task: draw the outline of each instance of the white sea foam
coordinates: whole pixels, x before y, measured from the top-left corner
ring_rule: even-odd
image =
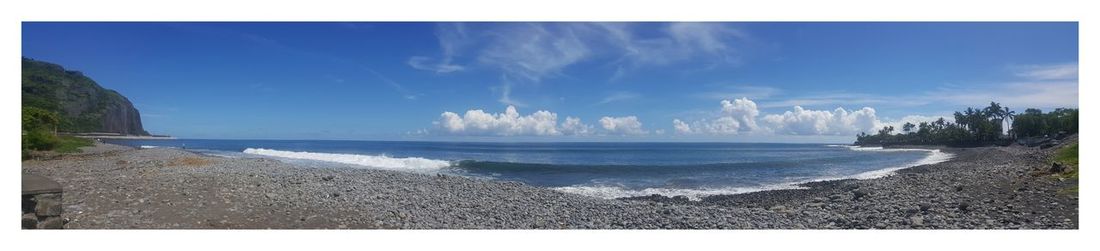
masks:
[[[375,168],[403,170],[435,170],[451,166],[451,163],[447,161],[422,158],[416,157],[398,158],[380,155],[345,154],[304,152],[286,151],[258,148],[248,148],[243,151],[243,153],[283,158],[322,161],[356,165]]]
[[[138,147],[142,149],[147,149],[158,148],[158,146],[141,145],[141,146]]]
[[[655,194],[672,197],[673,196],[685,196],[692,200],[699,200],[704,197],[714,195],[735,194],[746,193],[769,190],[794,189],[805,189],[806,187],[797,186],[797,182],[757,187],[729,187],[719,188],[697,189],[661,188],[629,189],[615,186],[599,185],[578,185],[552,188],[555,190],[563,192],[601,198],[610,199],[625,197],[646,196]]]
[[[800,182],[794,182],[753,187],[736,187],[693,189],[656,188],[636,189],[628,189],[616,186],[598,185],[579,185],[553,188],[558,191],[595,197],[611,199],[625,197],[645,196],[656,194],[667,196],[677,196],[682,195],[687,197],[691,200],[696,200],[713,195],[736,194],[770,190],[797,189],[805,189],[808,188],[800,185],[807,182],[849,179],[871,179],[889,176],[902,169],[923,165],[934,164],[947,161],[955,156],[950,153],[945,153],[937,149],[911,149],[872,147],[865,147],[836,145],[850,148],[855,151],[874,151],[887,152],[910,151],[927,151],[929,155],[912,163],[906,165],[881,169],[845,176],[823,178]]]
[[[945,153],[937,149],[896,149],[898,150],[919,150],[928,151],[929,155],[913,163],[906,165],[875,170],[861,173],[847,177],[847,178],[862,179],[873,179],[893,175],[896,171],[907,168],[923,165],[935,164],[947,161],[954,157],[954,154],[949,153]],[[896,150],[894,149],[887,149],[890,150]]]

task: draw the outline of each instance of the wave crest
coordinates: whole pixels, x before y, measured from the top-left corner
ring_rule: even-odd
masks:
[[[756,187],[735,187],[713,188],[688,189],[686,188],[659,188],[629,189],[615,186],[597,185],[579,185],[551,188],[557,191],[576,194],[607,199],[611,199],[627,197],[647,196],[655,194],[671,197],[678,196],[684,196],[691,200],[698,201],[707,196],[718,195],[738,194],[770,190],[797,189],[806,189],[807,187],[798,186],[795,182],[794,183],[779,184]]]
[[[346,154],[326,153],[304,152],[286,151],[258,148],[247,148],[243,152],[249,154],[294,159],[311,160],[331,162],[356,165],[376,168],[406,170],[435,170],[451,166],[451,162],[442,160],[438,160],[416,157],[398,158],[380,155]]]

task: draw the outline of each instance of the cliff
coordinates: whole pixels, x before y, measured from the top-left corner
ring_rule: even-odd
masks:
[[[115,133],[131,135],[149,135],[143,128],[139,112],[126,97],[113,90],[103,88],[93,80],[85,76],[81,72],[68,70],[59,65],[26,58],[22,58],[22,105],[40,108],[56,112],[61,115],[62,121],[58,131],[77,133],[98,132]]]

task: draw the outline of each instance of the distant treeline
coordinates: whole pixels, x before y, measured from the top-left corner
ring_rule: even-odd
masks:
[[[941,118],[932,122],[922,122],[918,124],[907,123],[898,128],[891,126],[886,126],[874,134],[860,133],[857,137],[856,145],[931,145],[972,146],[996,144],[1010,144],[1014,139],[1021,138],[1043,136],[1051,136],[1061,133],[1072,134],[1078,132],[1078,109],[1060,108],[1048,113],[1044,113],[1038,109],[1030,108],[1019,114],[992,101],[988,107],[976,109],[969,107],[964,111],[954,113],[955,122],[948,122]],[[1004,129],[1005,125],[1010,125],[1007,135]]]

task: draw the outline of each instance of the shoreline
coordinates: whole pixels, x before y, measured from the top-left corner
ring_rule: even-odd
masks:
[[[114,145],[99,144],[83,154],[62,156],[56,159],[24,161],[22,171],[52,177],[65,187],[65,217],[70,219],[67,228],[426,228],[465,229],[469,228],[512,229],[546,228],[647,229],[734,229],[987,228],[1077,228],[1077,196],[1049,195],[1064,184],[1042,177],[1032,177],[1026,173],[1050,154],[1045,150],[1015,147],[999,148],[950,148],[957,155],[950,161],[901,169],[886,177],[862,180],[848,179],[803,183],[808,189],[771,190],[729,195],[711,195],[697,201],[660,196],[602,199],[510,182],[445,175],[433,175],[370,169],[337,168],[325,169],[297,166],[269,159],[239,159],[205,156],[182,150],[164,148],[93,150]],[[963,169],[975,175],[960,174]]]

